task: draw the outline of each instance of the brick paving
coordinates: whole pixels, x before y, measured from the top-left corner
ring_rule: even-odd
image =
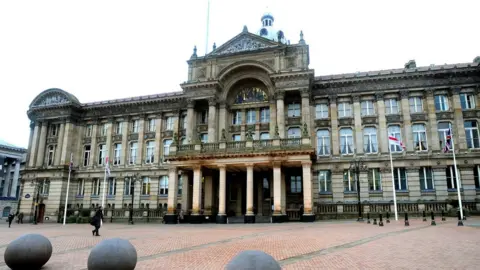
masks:
[[[124,224],[106,223],[101,230],[101,237],[91,237],[92,227],[88,225],[70,224],[63,226],[58,224],[24,225],[14,224],[10,229],[5,225],[0,228],[0,270],[8,269],[3,260],[3,255],[9,242],[26,233],[39,233],[49,238],[52,243],[54,251],[51,259],[43,269],[86,269],[87,259],[91,248],[104,239],[118,237],[127,239],[136,247],[138,255],[137,269],[223,269],[230,259],[241,251],[250,249],[263,250],[278,260],[284,269],[477,269],[480,259],[477,253],[480,240],[480,228],[475,226],[480,223],[480,219],[472,218],[464,223],[469,226],[457,227],[455,220],[451,219],[446,222],[437,221],[438,226],[430,226],[430,222],[423,222],[419,219],[410,219],[411,227],[403,227],[403,221],[388,223],[383,227],[351,221],[336,221],[311,223],[259,224],[240,224],[218,225],[213,224],[191,225],[137,224],[133,226]]]

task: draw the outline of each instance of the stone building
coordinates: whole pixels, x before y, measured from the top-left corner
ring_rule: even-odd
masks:
[[[21,183],[20,178],[20,171],[24,169],[25,161],[26,149],[15,146],[4,141],[0,140],[0,210],[2,214],[0,218],[7,218],[10,212],[17,213],[18,205]]]
[[[360,173],[360,199],[365,212],[392,211],[393,191],[395,187],[399,212],[437,211],[457,196],[452,154],[443,152],[447,129],[452,128],[461,180],[461,189],[465,207],[474,210],[477,206],[480,170],[478,125],[479,111],[480,58],[468,63],[416,67],[414,60],[409,62],[403,68],[326,76],[315,76],[314,70],[309,68],[309,47],[301,32],[298,42],[290,42],[282,31],[273,29],[274,16],[266,13],[262,18],[262,27],[254,35],[245,26],[243,31],[205,56],[198,56],[195,48],[189,60],[187,81],[181,84],[182,91],[83,104],[73,95],[60,89],[49,89],[39,94],[32,102],[28,110],[31,126],[27,167],[24,178],[24,193],[40,193],[41,220],[47,217],[54,221],[65,199],[69,159],[72,152],[74,165],[69,203],[72,208],[90,208],[102,204],[105,157],[109,157],[111,173],[105,184],[106,209],[129,209],[133,195],[133,208],[168,209],[166,222],[174,222],[179,208],[189,215],[189,222],[204,222],[205,216],[224,224],[230,216],[249,222],[296,220],[312,221],[316,218],[356,215],[358,208],[356,177],[349,169],[351,159],[363,158],[368,169]],[[404,141],[405,151],[388,143],[388,134]],[[25,213],[33,211],[33,196],[20,206]],[[392,151],[394,170],[390,170],[389,151]]]

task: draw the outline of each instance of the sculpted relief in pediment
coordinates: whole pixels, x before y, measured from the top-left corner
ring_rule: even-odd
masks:
[[[37,101],[34,105],[35,106],[48,106],[52,105],[65,104],[70,102],[68,98],[61,94],[57,93],[53,93],[46,95]]]
[[[275,45],[269,44],[259,41],[247,36],[244,36],[228,45],[224,48],[219,48],[220,50],[212,54],[219,55],[229,54],[247,51],[252,51],[260,49],[262,49],[270,47],[275,47]]]

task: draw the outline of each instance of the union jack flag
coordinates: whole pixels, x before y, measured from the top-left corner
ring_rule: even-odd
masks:
[[[452,147],[451,140],[452,140],[451,129],[448,129],[446,136],[446,140],[445,145],[443,149],[443,152],[446,153],[450,151]]]

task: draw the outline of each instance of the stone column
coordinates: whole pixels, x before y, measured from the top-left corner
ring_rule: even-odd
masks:
[[[193,172],[193,188],[192,209],[192,215],[196,216],[200,216],[202,193],[202,170],[201,166],[195,166]]]
[[[36,166],[39,167],[43,166],[44,162],[45,150],[46,143],[47,129],[48,123],[46,122],[42,122],[42,123],[39,140],[38,145],[38,149],[36,161]]]
[[[89,160],[90,167],[95,166],[97,165],[96,158],[98,149],[97,144],[97,139],[98,125],[96,122],[92,127],[91,143],[90,162]]]
[[[15,165],[15,169],[13,179],[12,181],[10,191],[11,189],[10,196],[10,197],[14,197],[16,196],[18,181],[19,177],[19,173],[20,169],[21,159],[17,159]],[[7,176],[9,176],[8,174]]]
[[[404,141],[404,145],[406,145],[407,151],[408,152],[413,152],[414,150],[413,133],[412,135],[411,119],[409,103],[409,92],[407,91],[403,91],[400,93],[401,97],[401,108],[403,120],[403,132],[402,137]]]
[[[30,129],[28,145],[26,159],[26,167],[30,166],[29,165],[30,155],[30,151],[32,147],[32,143],[33,139],[34,129],[35,125],[33,121],[31,121],[30,124]]]
[[[432,168],[433,172],[434,183],[436,194],[436,199],[439,201],[443,201],[447,199],[448,199],[448,192],[446,180],[446,167],[444,166],[437,166]]]
[[[144,141],[145,117],[143,114],[139,120],[138,137],[138,145],[136,161],[136,165],[142,165],[144,162]]]
[[[376,93],[376,100],[378,115],[379,126],[378,135],[377,134],[381,153],[388,153],[389,151],[388,145],[388,141],[387,132],[388,134],[386,119],[386,113],[384,99],[384,94],[382,93]]]
[[[187,100],[187,124],[186,131],[187,143],[192,145],[195,141],[195,137],[194,139],[195,134],[194,130],[195,122],[195,110],[194,112],[195,101],[193,100]]]
[[[58,133],[57,141],[57,145],[55,154],[54,165],[57,166],[61,165],[61,155],[63,147],[64,136],[65,128],[65,123],[62,122],[60,126],[59,135]]]
[[[311,115],[310,110],[310,92],[308,88],[306,88],[301,90],[301,104],[302,108],[301,112],[302,116],[302,127],[305,122],[308,126],[309,130],[309,133],[311,129],[310,120]]]
[[[213,195],[213,180],[211,175],[207,175],[209,176],[204,176],[204,187],[205,191],[204,192],[204,200],[205,198],[204,205],[204,215],[206,216],[210,216],[212,215]]]
[[[281,180],[281,207],[282,215],[286,216],[286,182],[285,175],[282,171]]]
[[[247,172],[247,186],[246,184],[247,199],[246,210],[245,223],[255,223],[255,219],[253,210],[254,204],[254,191],[253,170],[253,164],[246,164]]]
[[[224,165],[219,165],[219,210],[216,222],[220,224],[224,224],[227,222],[226,211],[226,166]]]
[[[278,91],[276,94],[276,99],[277,119],[277,124],[280,137],[281,138],[285,138],[285,120],[284,101],[284,97],[285,93],[282,91]]]
[[[72,149],[72,147],[74,143],[72,139],[73,135],[73,125],[68,119],[65,125],[65,129],[63,138],[62,149],[62,154],[60,162],[62,166],[70,162],[70,158]]]
[[[271,97],[269,100],[270,119],[270,128],[269,126],[270,132],[270,138],[272,138],[273,139],[275,135],[275,128],[277,125],[277,116],[276,101],[274,97]]]
[[[281,170],[281,165],[279,164],[274,164],[273,167],[273,183],[274,211],[272,221],[278,223],[278,222],[282,222],[282,204],[281,206],[282,190],[281,179],[282,175]]]
[[[312,190],[311,167],[311,163],[309,160],[308,162],[304,162],[302,163],[303,175],[303,198],[304,212],[302,217],[302,221],[307,222],[311,222],[315,221],[315,216],[313,213],[313,203]]]
[[[208,143],[212,143],[216,142],[216,132],[217,128],[216,121],[216,101],[213,97],[208,100],[209,107],[208,116]]]
[[[219,117],[219,126],[218,131],[219,131],[217,135],[218,135],[218,140],[219,142],[222,138],[222,130],[226,129],[227,110],[227,106],[225,102],[221,102],[223,103],[220,103]]]
[[[127,165],[128,161],[128,158],[127,158],[129,151],[128,133],[129,129],[129,122],[128,117],[127,119],[123,121],[122,132],[122,141],[121,158],[120,156],[121,161],[120,161],[122,165]],[[155,157],[158,158],[158,156]],[[157,123],[158,125],[158,120]]]
[[[11,179],[10,177],[11,171],[11,163],[7,162],[6,168],[6,172],[4,176],[4,181],[3,190],[1,196],[3,197],[7,197],[9,194],[9,192],[8,192]]]
[[[167,211],[167,215],[163,218],[165,218],[165,223],[168,224],[176,224],[177,222],[177,216],[176,209],[177,205],[178,187],[178,175],[177,168],[175,167],[171,167],[170,169],[169,167],[168,189],[169,189],[167,203],[168,206]]]
[[[427,134],[428,138],[427,138],[429,146],[428,147],[429,150],[437,151],[441,151],[440,146],[438,132],[438,127],[436,115],[434,96],[433,90],[429,89],[426,93],[427,114],[428,118],[428,125]]]
[[[338,117],[338,113],[337,106],[336,95],[330,95],[329,98],[330,111],[331,119],[331,138],[332,144],[331,148],[333,156],[338,156],[340,148],[339,143],[339,138]]]
[[[183,170],[181,174],[182,180],[182,201],[181,199],[182,206],[182,210],[183,210],[185,214],[187,214],[189,209],[189,199],[190,195],[189,190],[189,174],[184,171]]]
[[[453,131],[453,140],[455,144],[455,150],[462,150],[467,149],[466,139],[466,135],[464,126],[463,111],[461,106],[460,95],[461,88],[456,88],[452,89],[451,88],[453,104],[454,118],[454,122],[452,126]]]
[[[355,151],[356,154],[363,154],[364,150],[363,147],[363,137],[362,120],[361,111],[360,100],[360,96],[358,95],[354,95],[353,98],[353,102],[354,124],[355,128],[354,133],[355,139],[354,143]]]
[[[29,159],[28,161],[29,167],[34,167],[36,163],[35,162],[36,157],[38,153],[37,152],[38,145],[39,139],[40,133],[39,135],[40,126],[40,122],[36,121],[35,124],[33,131],[33,136],[31,146],[29,150]]]

